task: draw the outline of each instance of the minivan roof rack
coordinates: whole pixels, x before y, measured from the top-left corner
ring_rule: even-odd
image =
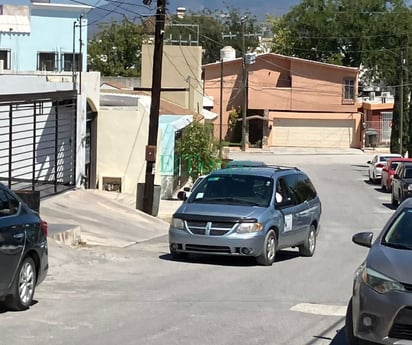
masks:
[[[300,170],[298,167],[294,166],[279,165],[275,165],[269,164],[266,166],[268,167],[281,170],[282,169],[292,169],[301,171]]]

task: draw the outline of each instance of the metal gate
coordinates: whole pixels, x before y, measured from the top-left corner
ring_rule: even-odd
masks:
[[[76,183],[76,131],[77,97],[76,90],[72,91],[61,91],[38,94],[0,95],[0,180],[13,190],[26,190],[39,191],[41,197],[60,192],[75,187]]]

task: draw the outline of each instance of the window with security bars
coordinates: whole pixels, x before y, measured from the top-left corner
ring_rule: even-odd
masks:
[[[76,71],[76,72],[81,70],[81,54],[75,53],[76,54],[70,53],[64,53],[63,56],[63,70],[66,71]]]
[[[0,65],[0,71],[1,69],[1,68],[9,70],[10,68],[10,50],[0,50],[0,61],[3,61],[2,65]]]
[[[37,70],[44,71],[55,71],[56,69],[56,62],[57,54],[54,52],[42,52],[38,53],[38,65]]]

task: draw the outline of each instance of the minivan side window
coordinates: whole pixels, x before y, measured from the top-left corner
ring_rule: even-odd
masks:
[[[282,203],[288,202],[286,201],[289,200],[291,201],[287,203],[290,204],[295,205],[298,203],[297,196],[292,187],[295,183],[295,180],[294,175],[289,175],[277,179],[277,188],[276,192],[278,192],[282,197]]]
[[[0,217],[8,216],[16,214],[18,211],[19,202],[11,195],[2,190],[0,190]]]
[[[313,199],[317,196],[317,193],[313,185],[308,176],[305,175],[300,173],[297,186],[297,193],[303,197],[304,201],[309,201]]]
[[[315,189],[309,178],[304,174],[292,174],[285,177],[287,183],[289,187],[292,191],[296,198],[296,204],[300,204],[306,201],[312,200],[317,194]]]

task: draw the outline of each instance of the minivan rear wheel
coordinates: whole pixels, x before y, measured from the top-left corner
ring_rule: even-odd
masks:
[[[311,257],[314,253],[316,248],[316,229],[314,225],[315,224],[311,224],[309,232],[308,235],[305,241],[302,245],[299,246],[299,252],[301,256]]]
[[[270,230],[266,235],[265,237],[263,250],[261,255],[256,258],[256,261],[261,265],[267,266],[271,266],[275,260],[277,243],[276,235],[273,230]]]

